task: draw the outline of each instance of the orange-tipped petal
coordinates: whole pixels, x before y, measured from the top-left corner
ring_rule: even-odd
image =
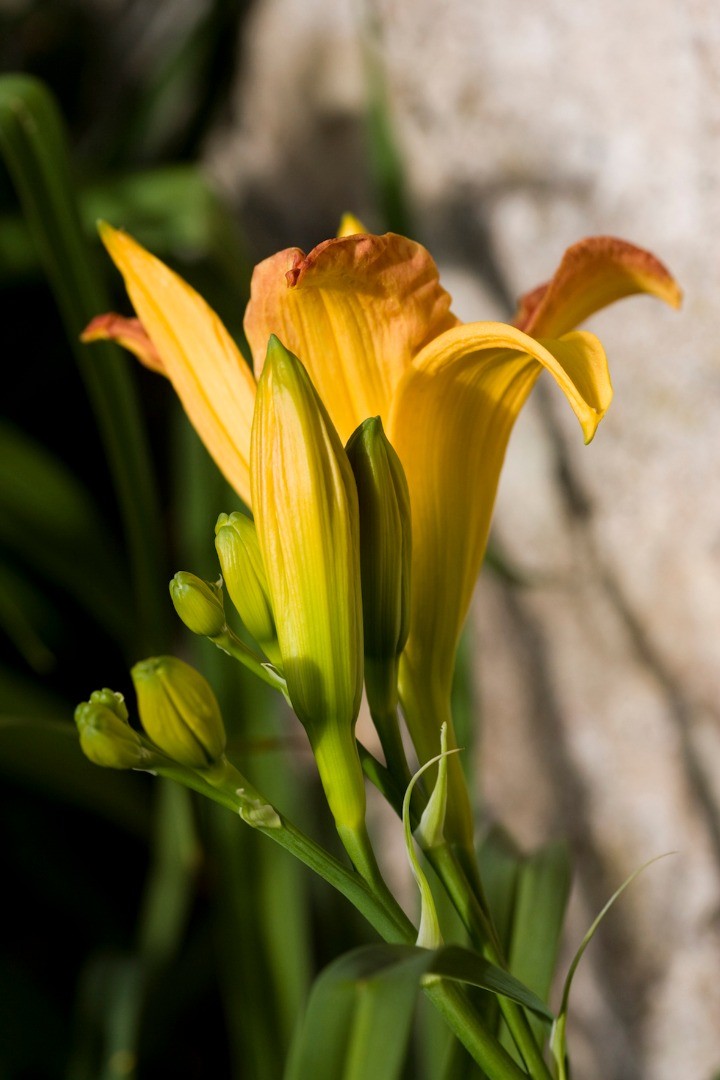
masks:
[[[307,256],[298,248],[287,249],[255,267],[244,327],[253,354],[256,377],[260,374],[270,334],[276,334],[304,363],[344,443],[362,420],[377,414],[387,422],[393,391],[416,353],[438,334],[458,323],[450,311],[450,297],[440,285],[436,265],[424,247],[396,234],[377,235],[352,235],[323,242]]]
[[[665,266],[648,251],[614,237],[598,236],[581,240],[566,251],[555,275],[549,282],[527,293],[520,299],[514,322],[522,330],[535,336],[559,337],[580,324],[592,314],[615,301],[634,294],[644,293],[656,296],[675,308],[679,307],[682,297],[681,290]]]
[[[199,295],[177,275],[128,235],[103,224],[100,229],[100,235],[110,255],[124,278],[128,293],[140,321],[158,354],[163,367],[200,437],[229,482],[247,503],[250,498],[249,467],[250,434],[256,387],[252,374],[231,337],[219,318]]]
[[[94,317],[79,338],[84,344],[102,340],[110,340],[120,345],[132,353],[145,367],[164,375],[166,373],[158,352],[140,322],[138,318],[127,318],[114,313],[108,313]]]
[[[399,388],[392,414],[389,436],[404,466],[410,492],[413,535],[411,583],[410,634],[406,650],[412,667],[449,690],[457,641],[483,557],[502,463],[512,426],[540,371],[547,368],[566,395],[581,424],[587,442],[591,437],[613,396],[604,351],[594,334],[573,332],[558,341],[538,342],[513,327],[498,323],[474,323],[452,329],[429,344],[416,359]]]

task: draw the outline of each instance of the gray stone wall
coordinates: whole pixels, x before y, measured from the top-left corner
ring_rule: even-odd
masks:
[[[540,385],[513,435],[497,507],[494,540],[526,584],[510,588],[485,571],[473,607],[482,734],[478,764],[490,810],[528,846],[564,833],[578,858],[567,950],[621,880],[646,859],[671,849],[677,854],[648,870],[626,895],[592,947],[579,976],[571,1036],[580,1080],[711,1080],[720,1063],[720,426],[720,10],[703,0],[596,0],[574,5],[560,0],[382,0],[374,8],[394,119],[421,237],[439,258],[458,313],[466,319],[505,317],[511,299],[550,275],[565,247],[585,234],[610,232],[652,249],[673,271],[687,293],[681,314],[646,298],[626,301],[592,321],[610,356],[617,397],[592,446],[584,449],[577,423],[553,385]],[[331,233],[341,210],[353,209],[373,223],[362,124],[364,81],[355,4],[317,0],[260,0],[253,15],[233,127],[217,133],[208,146],[208,165],[243,213],[259,256],[294,242],[307,246]]]

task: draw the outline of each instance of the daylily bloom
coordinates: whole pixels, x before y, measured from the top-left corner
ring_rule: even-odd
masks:
[[[594,312],[619,298],[644,291],[678,307],[681,292],[665,267],[648,252],[610,237],[589,238],[569,249],[551,281],[522,298],[515,326],[494,322],[459,323],[430,254],[420,244],[396,235],[346,234],[321,243],[308,254],[290,247],[259,264],[254,271],[244,326],[253,357],[254,378],[219,319],[187,284],[125,234],[105,226],[101,236],[126,282],[139,322],[106,315],[91,323],[84,340],[107,337],[121,341],[147,365],[168,375],[199,434],[234,488],[249,503],[249,446],[255,391],[271,333],[301,359],[343,441],[369,416],[378,416],[405,469],[410,494],[413,539],[409,638],[401,661],[400,688],[404,711],[421,763],[437,753],[441,722],[448,722],[448,744],[454,746],[448,703],[457,642],[485,550],[496,489],[510,431],[540,372],[547,369],[564,392],[589,442],[611,401],[612,391],[604,350],[595,335],[570,330]],[[466,842],[472,832],[468,809],[450,801],[446,833]],[[449,761],[450,772],[459,768],[454,754]]]

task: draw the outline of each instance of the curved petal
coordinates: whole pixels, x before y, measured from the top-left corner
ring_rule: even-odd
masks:
[[[584,239],[567,249],[553,279],[521,297],[513,323],[530,335],[557,337],[577,326],[595,312],[621,298],[640,293],[652,294],[675,308],[679,307],[682,297],[681,290],[665,266],[648,251],[614,237],[598,236]]]
[[[120,345],[132,353],[143,365],[156,372],[165,375],[165,370],[157,351],[138,318],[128,318],[111,312],[94,317],[79,337],[84,344],[102,340],[110,340]]]
[[[413,536],[410,625],[406,662],[429,679],[450,683],[457,641],[483,557],[500,473],[511,428],[538,375],[545,367],[564,391],[589,441],[613,396],[604,352],[595,335],[577,331],[557,341],[538,342],[513,327],[497,323],[475,323],[450,330],[422,350],[399,388],[391,417],[390,438],[404,466],[410,491]]]
[[[125,233],[102,224],[100,231],[105,246],[124,278],[130,299],[143,327],[157,352],[163,367],[200,437],[229,482],[247,503],[250,497],[249,470],[249,445],[256,386],[252,374],[221,320],[198,294],[177,275]]]
[[[344,443],[363,419],[378,414],[386,423],[393,391],[416,353],[435,336],[458,323],[450,311],[450,297],[440,285],[437,268],[429,253],[419,244],[394,234],[345,236],[324,242],[306,256],[299,248],[288,249],[258,264],[253,274],[250,299],[245,316],[245,331],[253,354],[256,377],[261,371],[269,336],[275,333],[304,363]]]

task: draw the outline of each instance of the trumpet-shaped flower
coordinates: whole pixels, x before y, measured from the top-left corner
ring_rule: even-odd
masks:
[[[435,754],[440,724],[448,719],[448,700],[457,642],[485,549],[499,475],[512,425],[542,370],[549,372],[566,396],[589,442],[610,403],[612,390],[604,351],[596,336],[572,328],[603,306],[632,293],[650,293],[677,307],[680,291],[667,270],[649,253],[611,237],[590,238],[569,249],[552,281],[523,297],[514,326],[493,322],[460,323],[450,310],[450,297],[440,284],[436,265],[424,247],[401,236],[354,233],[352,221],[339,237],[320,244],[308,254],[291,247],[256,266],[244,323],[257,378],[262,372],[269,337],[274,334],[301,359],[343,441],[368,416],[379,416],[404,468],[410,493],[413,538],[409,637],[401,663],[401,698],[421,762]],[[140,323],[104,315],[89,327],[85,338],[112,337],[128,345],[147,365],[166,372],[214,459],[245,500],[249,499],[249,442],[256,383],[219,320],[186,284],[127,236],[105,226],[102,238],[124,277]],[[467,841],[470,826],[467,808],[453,809],[451,776],[447,831]],[[453,747],[452,724],[448,726],[448,744]]]

